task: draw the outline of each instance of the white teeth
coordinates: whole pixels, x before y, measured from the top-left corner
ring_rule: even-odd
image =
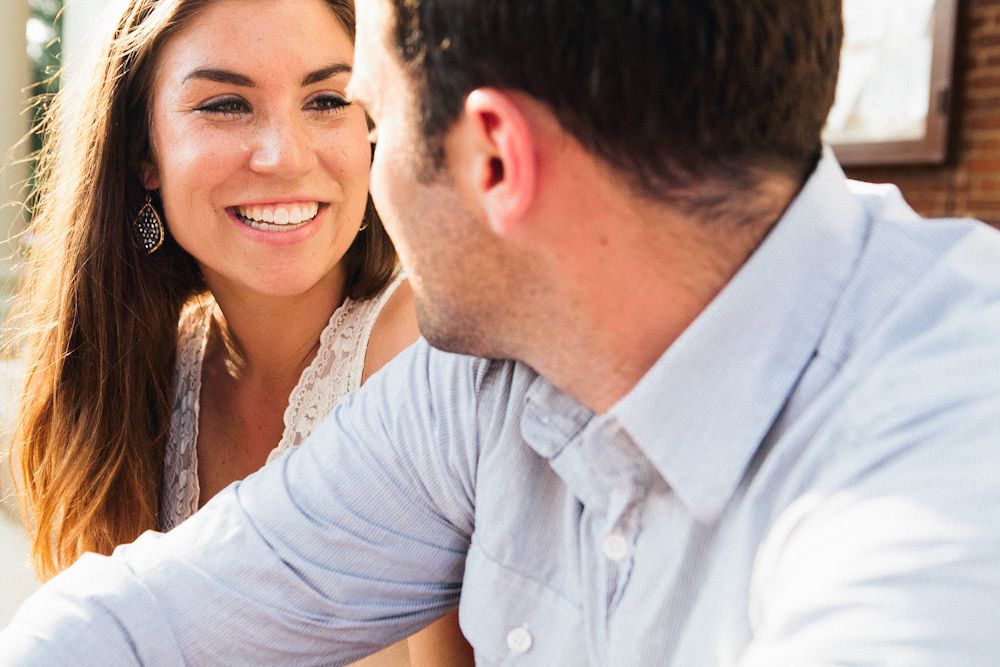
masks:
[[[252,228],[263,231],[272,232],[287,232],[297,229],[302,225],[292,225],[290,224],[280,225],[254,221],[246,221],[245,224]]]
[[[273,228],[296,225],[312,220],[317,214],[319,210],[319,202],[312,202],[298,205],[293,204],[287,205],[237,207],[238,214],[241,219],[252,227],[260,229],[267,227],[269,232]]]

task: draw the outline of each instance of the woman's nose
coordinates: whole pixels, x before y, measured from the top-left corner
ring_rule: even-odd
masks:
[[[257,172],[277,175],[287,178],[302,176],[314,166],[316,152],[311,139],[302,122],[296,119],[271,119],[260,127],[250,161],[250,168]]]

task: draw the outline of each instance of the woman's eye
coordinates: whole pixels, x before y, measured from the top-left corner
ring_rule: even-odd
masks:
[[[331,94],[322,94],[313,98],[308,102],[307,107],[313,110],[324,112],[335,112],[347,107],[352,104],[340,96]]]
[[[243,100],[236,98],[223,98],[225,99],[214,100],[206,103],[197,108],[196,110],[204,113],[221,116],[225,118],[235,118],[249,111],[249,105]]]

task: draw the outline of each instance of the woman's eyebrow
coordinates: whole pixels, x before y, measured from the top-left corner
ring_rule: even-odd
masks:
[[[208,67],[200,67],[191,71],[183,77],[182,84],[190,80],[199,79],[251,88],[256,87],[255,82],[248,76],[232,71],[220,68]],[[312,71],[304,76],[301,83],[303,87],[317,83],[342,73],[349,73],[353,70],[350,65],[345,63],[337,63]]]
[[[351,65],[344,63],[336,63],[309,73],[303,79],[301,85],[304,87],[323,81],[338,74],[345,73],[351,73],[352,69]]]
[[[183,77],[182,84],[193,79],[200,79],[246,87],[255,87],[256,85],[252,79],[244,75],[231,71],[223,69],[207,67],[201,67],[193,70]]]

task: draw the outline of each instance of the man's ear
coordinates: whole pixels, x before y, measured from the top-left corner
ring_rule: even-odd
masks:
[[[150,160],[143,160],[140,164],[140,179],[146,190],[156,190],[160,188],[160,182],[158,173],[158,169],[154,163]]]
[[[463,114],[466,134],[464,149],[467,153],[462,160],[467,170],[465,176],[472,181],[467,183],[496,233],[505,234],[515,230],[534,200],[537,189],[538,166],[537,137],[529,118],[531,111],[520,94],[492,88],[483,88],[472,91],[466,98]]]

